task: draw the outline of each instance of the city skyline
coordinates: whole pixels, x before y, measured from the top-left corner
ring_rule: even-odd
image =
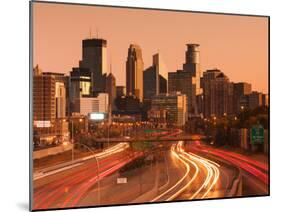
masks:
[[[184,12],[121,8],[42,3],[32,2],[34,34],[32,42],[34,47],[31,51],[33,62],[31,112],[32,127],[30,141],[32,165],[31,176],[32,182],[31,209],[38,210],[117,205],[125,204],[201,200],[269,195],[269,129],[269,96],[267,89],[268,68],[267,17],[237,16]],[[87,36],[84,29],[92,28]],[[93,34],[93,27],[99,28]]]
[[[141,10],[118,8],[94,7],[85,7],[78,5],[65,6],[59,4],[51,7],[47,4],[36,3],[34,13],[35,17],[34,28],[34,65],[39,64],[43,71],[59,72],[68,74],[72,68],[78,66],[78,61],[82,59],[82,53],[81,48],[83,39],[89,38],[90,28],[92,28],[92,38],[97,37],[96,26],[98,30],[99,37],[108,41],[107,50],[108,54],[107,59],[107,73],[109,73],[109,64],[112,63],[112,72],[116,78],[117,85],[125,85],[127,48],[131,43],[135,43],[139,44],[142,50],[144,63],[144,69],[150,66],[153,54],[160,52],[164,61],[168,68],[168,72],[174,72],[178,69],[181,69],[184,62],[186,43],[200,43],[201,65],[201,74],[208,69],[217,68],[221,69],[232,81],[237,82],[244,81],[252,84],[253,90],[257,90],[266,93],[268,92],[267,25],[267,21],[259,17],[231,16],[209,14],[187,13],[160,11]],[[173,21],[185,22],[194,27],[179,28],[172,25]],[[105,15],[112,10],[112,17],[116,16],[117,20],[113,18],[110,23],[105,19]],[[131,14],[135,24],[135,28],[130,20],[126,20],[124,15],[127,11],[130,16]],[[172,30],[167,30],[167,27],[161,25],[163,18],[167,18],[168,23]],[[73,23],[66,18],[71,14],[77,16],[77,20]],[[128,25],[130,29],[128,36],[136,38],[135,40],[126,39],[125,32],[128,32]],[[139,32],[144,30],[151,31],[151,33],[141,34],[144,38],[142,40]],[[169,35],[175,31],[178,39],[176,41]],[[237,35],[238,30],[243,32],[242,35]],[[149,23],[143,20],[147,18],[151,20]],[[206,24],[207,18],[210,23],[211,27]],[[46,14],[53,14],[46,19]],[[253,68],[255,71],[255,78],[253,78]],[[160,34],[163,36],[157,38],[154,37]],[[94,17],[98,18],[98,22],[94,21]],[[208,36],[203,36],[205,30]],[[141,16],[145,11],[146,17]],[[140,21],[146,25],[140,25]],[[73,34],[69,33],[72,28]],[[61,50],[65,54],[60,54]],[[216,53],[221,51],[221,55]],[[230,27],[228,23],[232,23]]]

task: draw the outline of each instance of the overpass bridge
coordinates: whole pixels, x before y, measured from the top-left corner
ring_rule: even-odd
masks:
[[[129,142],[140,142],[144,141],[149,142],[161,142],[180,141],[178,140],[184,141],[188,141],[205,140],[209,139],[209,137],[201,135],[176,135],[178,136],[173,136],[155,137],[139,137],[127,138],[123,137],[113,138],[104,138],[94,139],[95,142],[100,143],[110,143]]]

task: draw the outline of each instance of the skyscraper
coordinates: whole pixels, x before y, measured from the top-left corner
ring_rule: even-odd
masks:
[[[143,97],[143,65],[144,67],[142,56],[142,52],[140,46],[139,46],[135,44],[131,44],[128,50],[128,54],[126,64],[126,94],[129,95],[135,95],[142,103]]]
[[[200,79],[201,75],[200,66],[199,55],[200,57],[199,50],[199,44],[187,44],[187,50],[185,54],[185,62],[183,65],[183,70],[178,70],[176,73],[172,72],[168,73],[168,89],[169,93],[179,91],[187,96],[189,113],[191,115],[198,115],[198,110],[196,102],[196,96],[202,93],[202,90],[200,86]]]
[[[200,66],[200,59],[199,44],[187,44],[187,50],[185,54],[185,62],[183,65],[183,70],[189,73],[190,73],[191,77],[192,77],[191,84],[189,87],[187,96],[188,96],[190,104],[189,106],[194,112],[197,115],[198,111],[196,103],[196,95],[198,95],[202,93],[202,91],[200,85],[200,79],[201,75]]]
[[[154,54],[153,57],[153,61],[152,65],[157,67],[158,71],[158,74],[162,76],[163,78],[167,79],[168,71],[168,70],[164,62],[163,58],[160,53],[156,53],[158,54]]]
[[[92,92],[96,93],[105,91],[105,80],[107,69],[107,61],[106,59],[107,55],[106,51],[107,45],[107,41],[103,39],[94,38],[92,39],[86,39],[82,41],[83,50],[82,51],[82,59],[79,63],[79,67],[83,68],[87,68],[90,70],[91,74],[91,86]]]
[[[233,83],[229,81],[229,79],[224,73],[217,69],[212,69],[214,70],[207,70],[207,71],[203,73],[203,76],[201,80],[202,84],[203,92],[203,101],[204,115],[205,117],[209,117],[213,116],[220,117],[231,114],[233,114]]]
[[[167,76],[167,70],[164,63],[162,61],[159,53],[153,55],[153,64],[143,72],[143,82],[144,102],[145,100],[147,101],[151,100],[151,97],[160,93],[166,93],[167,91],[167,81],[164,76],[162,75]]]
[[[111,110],[112,111],[116,109],[115,105],[116,93],[116,80],[113,74],[111,72],[106,78],[106,88],[105,92],[108,93],[109,97],[109,106]]]

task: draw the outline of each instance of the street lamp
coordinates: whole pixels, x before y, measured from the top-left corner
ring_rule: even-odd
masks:
[[[98,190],[98,203],[100,206],[101,201],[100,188],[100,169],[98,159],[95,155],[94,151],[89,147],[86,145],[82,143],[78,142],[79,144],[84,146],[85,147],[92,153],[95,160],[96,160],[97,168],[97,174]]]

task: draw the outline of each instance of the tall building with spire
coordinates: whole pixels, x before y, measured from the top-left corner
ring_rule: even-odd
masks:
[[[200,60],[199,44],[187,44],[187,50],[185,54],[185,62],[183,65],[183,70],[177,70],[177,72],[172,72],[168,73],[168,89],[169,93],[173,92],[178,91],[187,96],[188,108],[189,115],[191,116],[195,115],[196,117],[199,113],[196,98],[196,97],[202,93],[202,90],[200,86],[200,79],[201,75],[200,66]]]
[[[128,54],[126,64],[126,91],[127,95],[133,95],[140,99],[141,103],[143,99],[143,65],[144,67],[142,56],[142,52],[140,46],[135,44],[131,44],[128,50]]]
[[[89,38],[91,39],[86,39],[82,41],[82,59],[79,63],[79,67],[82,68],[87,68],[90,70],[91,74],[91,88],[93,93],[105,92],[105,81],[107,69],[107,41],[103,39],[95,38]]]

